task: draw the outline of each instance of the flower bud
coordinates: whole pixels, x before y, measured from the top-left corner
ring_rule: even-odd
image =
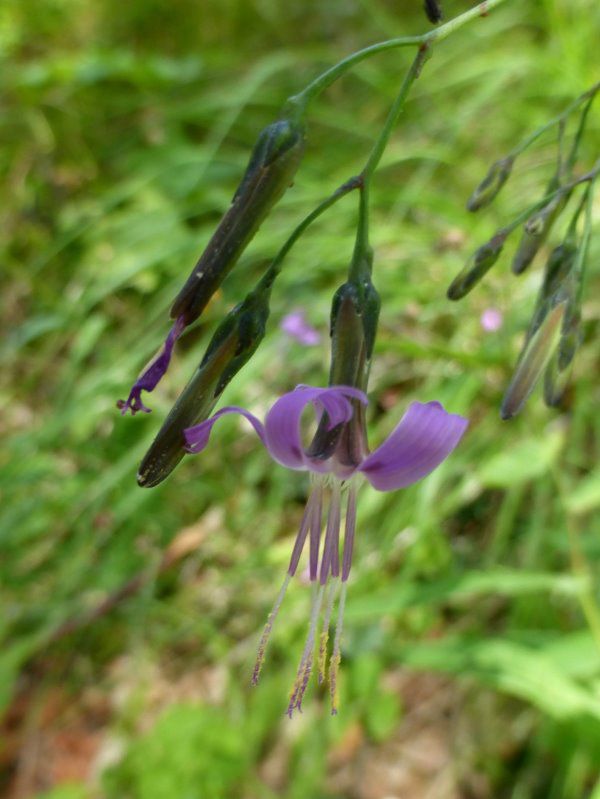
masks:
[[[514,274],[521,274],[528,268],[545,241],[556,219],[566,204],[568,197],[565,193],[560,193],[545,206],[529,218],[525,224],[522,236],[519,245],[512,262],[512,270]]]
[[[457,276],[451,284],[447,292],[449,300],[458,300],[463,298],[485,275],[496,262],[499,257],[506,239],[506,233],[499,231],[485,244],[480,247],[471,257],[464,268]]]
[[[356,280],[350,280],[339,287],[333,297],[331,313],[331,343],[332,351],[329,384],[350,386],[366,390],[372,352],[375,339],[380,307],[380,298],[369,277],[370,261],[367,268],[362,270],[362,277]],[[339,462],[345,466],[356,465],[367,451],[365,415],[362,403],[351,399],[354,409],[354,413],[349,423],[331,428],[326,413],[322,418],[308,451],[312,457],[328,459],[334,452]],[[359,256],[371,259],[371,253]]]
[[[561,328],[568,302],[563,298],[549,311],[533,336],[526,341],[515,372],[503,399],[501,407],[501,417],[506,420],[512,418],[521,410],[532,391],[540,375],[544,370],[555,352],[561,333]]]
[[[226,276],[230,272],[268,214],[289,186],[298,167],[304,150],[304,130],[298,123],[285,119],[270,125],[262,131],[252,154],[247,168],[230,206],[173,304],[171,311],[171,318],[184,317],[186,324],[190,324],[198,318]]]
[[[429,20],[432,24],[437,24],[442,20],[443,16],[441,5],[437,0],[424,0],[424,9],[427,16]]]
[[[158,485],[171,473],[185,454],[184,430],[207,419],[225,387],[255,352],[264,336],[266,323],[269,313],[268,292],[254,291],[228,314],[215,332],[199,366],[177,400],[140,465],[137,479],[139,486],[150,487]]]
[[[495,198],[510,176],[514,162],[514,157],[510,156],[495,162],[490,168],[486,176],[477,187],[472,194],[467,203],[467,210],[474,212],[489,205]]]

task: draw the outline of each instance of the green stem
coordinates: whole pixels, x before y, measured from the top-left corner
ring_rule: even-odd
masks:
[[[353,258],[350,266],[348,280],[358,281],[371,273],[371,250],[369,242],[369,212],[370,188],[373,175],[381,159],[413,83],[417,78],[428,55],[428,49],[427,45],[421,45],[403,81],[399,92],[389,112],[383,127],[372,148],[360,176],[361,185],[357,233]]]
[[[283,261],[296,242],[306,230],[316,219],[348,193],[359,188],[361,184],[360,178],[353,177],[341,186],[331,195],[322,202],[309,214],[298,225],[280,249],[254,290],[256,292],[270,291],[273,283],[281,270]]]
[[[547,131],[556,125],[560,124],[575,110],[584,102],[590,100],[590,105],[596,95],[600,90],[600,81],[593,86],[577,98],[562,112],[535,131],[510,152],[507,157],[511,157],[515,158],[525,150]],[[587,115],[589,108],[584,112]]]
[[[406,98],[413,84],[418,77],[425,61],[429,56],[429,45],[423,44],[419,49],[404,79],[399,92],[394,102],[383,127],[372,149],[362,173],[364,184],[369,183],[375,170],[379,164],[392,132],[403,109]]]
[[[547,194],[540,200],[530,206],[520,214],[508,225],[498,231],[498,235],[506,237],[512,233],[515,229],[525,222],[537,211],[544,207],[558,195],[564,193],[566,194],[578,186],[584,183],[593,183],[600,173],[600,159],[591,170],[583,175]]]
[[[348,56],[327,70],[310,83],[304,90],[288,99],[288,109],[291,114],[302,118],[309,103],[354,66],[378,53],[403,47],[430,45],[434,42],[441,41],[476,17],[486,16],[489,12],[506,0],[487,0],[487,2],[482,2],[473,8],[449,21],[440,27],[420,36],[405,37],[395,38],[369,46]]]

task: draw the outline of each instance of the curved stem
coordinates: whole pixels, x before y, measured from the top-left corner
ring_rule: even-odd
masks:
[[[554,126],[562,123],[574,111],[583,103],[588,101],[588,106],[584,112],[586,116],[593,101],[596,95],[600,90],[600,81],[593,86],[573,101],[565,110],[555,117],[533,132],[511,151],[507,157],[515,158],[524,151],[547,131]],[[578,139],[581,135],[581,126],[574,145],[578,144]],[[585,116],[583,121],[585,122]]]
[[[362,173],[364,183],[370,182],[373,174],[379,163],[384,152],[392,132],[403,109],[405,101],[413,84],[418,77],[425,61],[429,56],[429,45],[422,44],[404,79],[399,92],[394,102],[382,129],[371,151]]]
[[[487,0],[430,32],[418,36],[394,38],[370,46],[358,51],[343,59],[320,75],[298,94],[288,98],[289,111],[295,116],[302,116],[310,102],[320,94],[354,66],[366,59],[378,53],[403,47],[429,45],[436,41],[441,41],[474,18],[485,16],[494,8],[506,0]]]
[[[344,183],[300,222],[276,255],[256,287],[255,292],[270,291],[273,283],[281,270],[283,261],[296,242],[310,225],[327,210],[347,194],[361,187],[361,177],[353,177]]]

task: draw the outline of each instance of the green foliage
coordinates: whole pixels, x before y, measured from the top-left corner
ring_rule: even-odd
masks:
[[[125,656],[181,673],[225,671],[227,690],[168,708],[141,734],[152,693],[140,678],[138,703],[113,712],[126,752],[103,780],[109,799],[177,797],[342,797],[329,778],[332,754],[356,724],[370,747],[385,746],[408,725],[403,699],[388,678],[403,668],[451,675],[457,699],[493,694],[497,702],[489,733],[504,749],[480,741],[466,771],[491,775],[492,795],[523,799],[593,799],[600,743],[598,700],[600,669],[595,622],[600,497],[598,391],[600,246],[594,237],[583,307],[584,343],[574,369],[575,390],[567,413],[548,410],[534,396],[518,420],[499,422],[499,406],[533,308],[541,274],[535,270],[516,280],[504,253],[484,283],[456,307],[445,299],[446,288],[471,251],[544,191],[552,137],[542,139],[481,219],[465,212],[465,202],[492,163],[596,80],[599,5],[583,0],[514,1],[443,42],[424,69],[374,182],[374,283],[383,301],[370,385],[371,445],[387,436],[410,401],[436,399],[471,418],[470,432],[454,456],[426,481],[398,494],[360,493],[356,557],[348,599],[339,718],[327,717],[327,697],[311,687],[303,717],[290,723],[282,716],[307,620],[308,599],[303,586],[294,584],[281,611],[258,690],[249,689],[254,646],[284,571],[307,491],[307,479],[274,466],[252,436],[231,420],[223,421],[203,457],[186,460],[163,486],[146,491],[135,486],[136,467],[175,397],[193,371],[220,318],[242,298],[301,217],[359,168],[408,67],[408,55],[394,52],[365,63],[320,99],[310,115],[306,157],[294,183],[196,327],[182,338],[167,378],[152,396],[152,415],[121,418],[114,406],[168,331],[167,310],[231,198],[258,131],[274,119],[286,97],[350,50],[396,34],[421,33],[426,25],[420,3],[210,0],[177,4],[78,0],[7,0],[0,6],[0,75],[4,107],[0,120],[0,258],[3,265],[0,492],[0,679],[3,707],[22,685],[67,685],[75,697],[91,685],[113,692],[112,664]],[[356,209],[352,194],[319,221],[291,254],[277,285],[267,335],[251,364],[229,385],[222,401],[259,411],[298,382],[323,383],[327,378],[328,348],[303,349],[278,333],[282,314],[300,305],[326,338],[330,299],[351,257]],[[102,617],[55,641],[61,623],[85,616],[140,573],[141,585]],[[199,548],[162,573],[157,565],[169,544],[190,527],[198,532]],[[503,310],[505,323],[497,334],[482,334],[478,316],[490,304]],[[600,131],[597,111],[580,156],[590,166]],[[76,787],[59,787],[44,799],[88,796]],[[268,758],[284,762],[282,776],[262,778]],[[447,18],[466,4],[446,1]]]
[[[229,720],[219,711],[211,708],[173,705],[158,721],[152,730],[132,745],[123,761],[106,775],[105,786],[107,797],[141,799],[169,799],[175,796],[185,799],[217,799],[234,794],[233,790],[243,774],[248,752],[245,742],[242,720]]]

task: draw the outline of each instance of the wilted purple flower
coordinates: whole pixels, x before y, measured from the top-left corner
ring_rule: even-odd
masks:
[[[316,346],[320,341],[321,337],[319,332],[307,322],[304,309],[297,309],[284,316],[280,324],[281,330],[299,343],[305,346]]]
[[[432,472],[456,447],[468,424],[466,418],[446,412],[439,402],[412,403],[396,428],[380,446],[369,454],[365,446],[349,447],[347,434],[352,435],[357,419],[361,442],[366,440],[362,409],[368,402],[366,395],[358,389],[346,386],[324,388],[298,386],[295,390],[284,395],[269,409],[263,425],[251,412],[239,407],[225,407],[200,424],[184,431],[188,452],[199,453],[206,447],[213,425],[222,415],[238,412],[249,421],[274,460],[291,469],[312,472],[312,487],[292,552],[285,580],[270,614],[260,641],[251,683],[257,684],[270,633],[290,581],[296,572],[308,537],[309,580],[314,587],[308,635],[286,712],[291,717],[295,709],[300,710],[313,665],[313,654],[321,617],[322,622],[318,648],[318,683],[325,680],[329,626],[338,590],[339,594],[337,620],[331,657],[329,663],[329,676],[332,714],[337,713],[337,676],[340,660],[340,648],[347,581],[350,573],[355,531],[357,490],[363,477],[377,490],[390,491],[409,486]],[[313,405],[318,421],[326,417],[328,432],[341,431],[332,450],[325,455],[315,456],[302,443],[301,423],[303,412],[308,404]],[[343,514],[345,518],[343,548],[340,564],[340,528]],[[321,548],[323,507],[328,502],[322,552]],[[342,500],[345,493],[345,514]]]
[[[145,406],[141,399],[141,391],[152,392],[167,370],[171,359],[175,342],[180,336],[186,326],[184,317],[180,316],[174,323],[165,341],[157,353],[142,371],[134,384],[126,401],[120,399],[117,403],[117,407],[121,409],[121,412],[124,416],[129,409],[134,416],[139,410],[148,413],[152,410]]]
[[[503,315],[498,309],[491,307],[483,311],[480,317],[480,323],[483,330],[487,332],[495,332],[500,329],[503,323]]]

